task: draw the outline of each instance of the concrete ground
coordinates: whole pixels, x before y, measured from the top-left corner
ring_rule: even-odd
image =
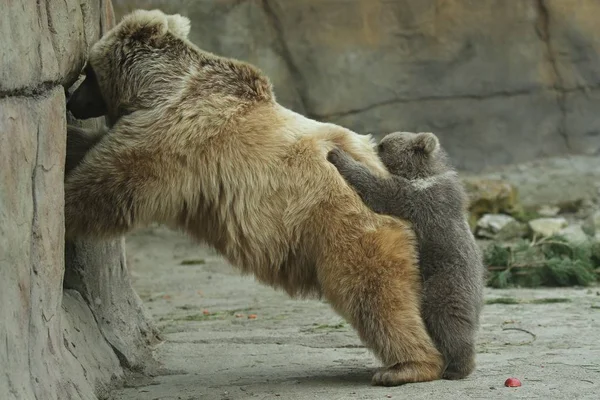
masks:
[[[128,238],[128,255],[135,287],[164,333],[165,342],[156,349],[156,357],[163,364],[164,372],[149,380],[131,378],[124,389],[114,392],[113,400],[230,399],[465,399],[521,398],[526,399],[600,399],[600,288],[536,290],[488,290],[478,345],[478,370],[463,381],[440,381],[387,388],[369,386],[372,372],[378,365],[374,358],[360,343],[354,331],[325,304],[317,301],[298,301],[255,282],[252,277],[242,277],[215,253],[193,243],[181,235],[158,228],[141,232]],[[503,383],[510,376],[522,380],[522,388],[506,388]],[[518,304],[493,304],[497,298],[518,299]]]

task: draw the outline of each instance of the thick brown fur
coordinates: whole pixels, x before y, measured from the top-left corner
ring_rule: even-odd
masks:
[[[475,341],[483,302],[484,268],[481,255],[467,222],[467,195],[444,150],[440,147],[438,138],[432,133],[395,132],[384,137],[378,146],[380,158],[391,174],[388,178],[377,178],[364,166],[339,149],[332,150],[328,157],[371,209],[380,213],[406,219],[411,222],[418,238],[420,269],[424,284],[422,314],[429,332],[437,347],[444,355],[446,366],[443,377],[447,379],[461,379],[467,377],[475,368]]]
[[[109,119],[117,122],[66,179],[66,235],[111,238],[153,222],[165,223],[211,245],[245,273],[252,273],[262,282],[296,296],[322,296],[356,328],[362,340],[387,367],[374,376],[374,384],[389,385],[440,379],[443,360],[427,333],[420,315],[420,283],[414,234],[407,222],[372,212],[326,159],[327,153],[337,145],[365,164],[376,176],[388,176],[369,137],[358,135],[344,128],[307,119],[277,104],[268,79],[254,66],[201,51],[186,39],[190,21],[177,15],[168,15],[156,11],[137,11],[129,15],[92,48],[89,61],[107,106]]]
[[[84,157],[92,147],[96,145],[104,135],[108,132],[107,128],[96,130],[77,127],[72,125],[67,125],[67,155],[65,165],[65,175],[68,175],[76,166],[80,164]]]

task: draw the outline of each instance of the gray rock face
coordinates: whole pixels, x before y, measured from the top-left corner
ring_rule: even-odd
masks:
[[[0,331],[0,398],[24,400],[95,399],[97,395],[104,397],[109,386],[123,376],[123,366],[140,367],[150,359],[149,345],[156,340],[155,331],[147,319],[138,297],[130,286],[121,242],[109,244],[79,243],[69,244],[67,255],[67,275],[65,280],[64,195],[63,191],[66,123],[65,91],[76,79],[85,61],[89,47],[114,21],[110,0],[43,0],[39,1],[7,2],[0,14],[0,176],[0,318],[2,324]]]
[[[345,1],[343,8],[337,1],[279,0],[240,1],[236,0],[205,1],[183,0],[113,0],[118,17],[135,8],[159,8],[166,12],[187,15],[192,19],[191,39],[203,49],[248,61],[259,66],[271,77],[279,100],[285,105],[317,119],[335,122],[360,132],[381,136],[395,130],[436,132],[459,168],[474,171],[483,167],[525,162],[536,158],[574,153],[595,155],[600,153],[600,122],[595,116],[599,105],[600,61],[597,50],[600,46],[600,31],[597,22],[600,12],[600,3],[595,0],[532,0],[516,1],[492,0],[440,2],[435,0]]]

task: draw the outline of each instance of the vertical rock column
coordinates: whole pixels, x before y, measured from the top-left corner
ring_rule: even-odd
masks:
[[[150,345],[156,341],[156,333],[130,284],[125,261],[123,242],[97,243],[85,242],[64,244],[64,170],[66,122],[65,91],[77,78],[85,62],[89,48],[115,22],[110,0],[41,0],[7,2],[0,14],[0,103],[0,280],[0,398],[25,400],[93,399],[105,396],[109,388],[123,377],[123,367],[141,368],[152,364]],[[85,121],[88,127],[103,121]]]

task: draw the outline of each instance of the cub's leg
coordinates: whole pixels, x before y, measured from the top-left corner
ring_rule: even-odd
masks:
[[[66,154],[65,173],[67,176],[82,160],[89,150],[97,144],[108,131],[107,127],[97,130],[85,129],[71,125],[67,125],[67,132]]]
[[[443,360],[428,334],[420,314],[421,289],[419,272],[413,244],[414,236],[407,228],[404,232],[397,226],[393,229],[383,228],[368,234],[344,248],[340,248],[340,252],[332,257],[332,263],[338,262],[335,268],[321,280],[324,293],[335,309],[342,315],[347,316],[357,330],[362,340],[384,364],[384,368],[375,373],[372,381],[374,385],[394,386],[406,383],[436,380],[442,376]]]
[[[365,165],[358,162],[352,158],[344,151],[339,148],[333,148],[327,155],[327,160],[334,165],[340,174],[345,180],[361,198],[364,203],[372,210],[377,213],[391,215],[393,210],[389,210],[388,203],[390,199],[394,199],[398,197],[399,193],[395,190],[393,182],[394,177],[382,178],[375,176]]]
[[[447,275],[434,275],[425,282],[422,310],[426,325],[437,347],[443,354],[446,361],[446,369],[443,374],[443,378],[452,380],[465,378],[472,373],[475,368],[475,361],[476,351],[475,346],[476,332],[478,324],[476,306],[468,288],[459,287],[464,292],[458,292],[447,284]]]

